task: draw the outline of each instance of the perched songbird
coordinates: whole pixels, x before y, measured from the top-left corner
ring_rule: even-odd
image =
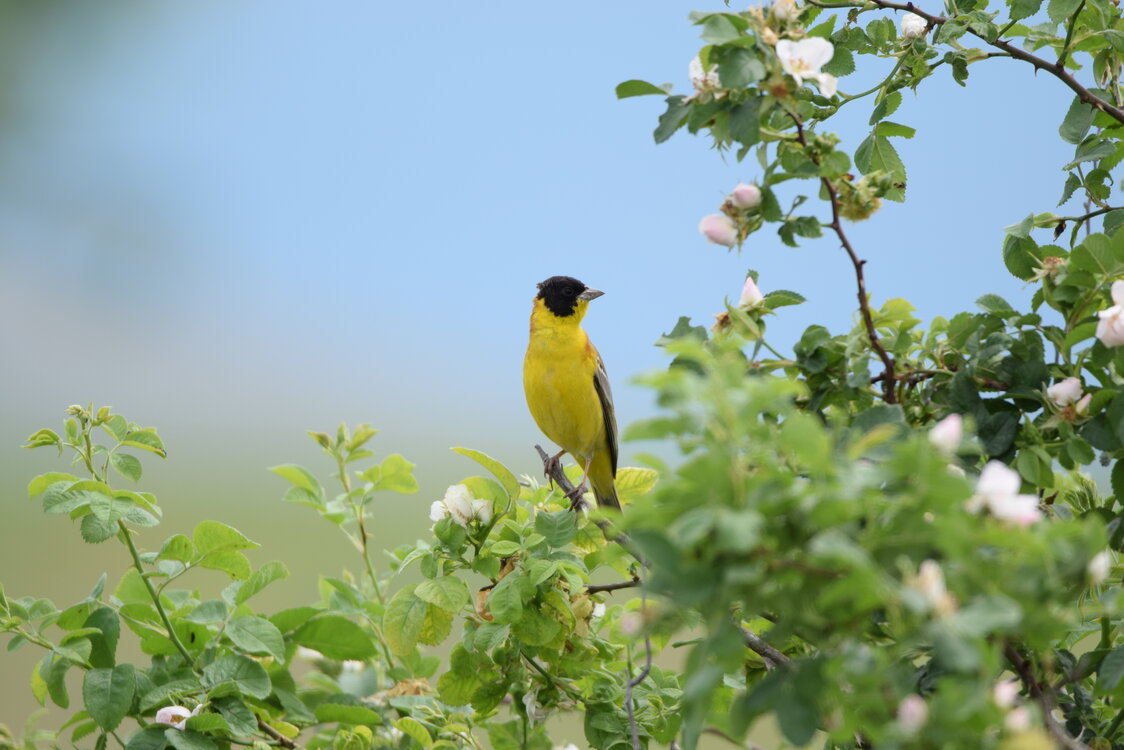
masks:
[[[551,461],[558,462],[563,453],[570,453],[583,469],[584,478],[571,499],[577,502],[587,485],[591,486],[599,505],[620,508],[615,486],[618,453],[616,421],[608,378],[600,356],[580,324],[591,300],[604,294],[571,277],[556,276],[539,283],[530,320],[530,338],[524,364],[524,389],[530,411],[539,428],[562,449]]]

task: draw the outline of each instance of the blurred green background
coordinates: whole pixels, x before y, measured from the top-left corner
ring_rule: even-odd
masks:
[[[540,470],[531,445],[542,440],[524,408],[520,369],[533,284],[552,274],[571,274],[608,293],[594,305],[586,325],[610,368],[622,425],[652,412],[651,399],[629,379],[663,362],[652,342],[683,313],[704,322],[738,291],[748,267],[760,270],[762,289],[793,288],[811,301],[771,323],[770,338],[784,351],[812,321],[849,326],[855,298],[845,257],[827,240],[793,251],[763,233],[740,256],[703,243],[695,226],[738,180],[753,180],[755,165],[724,160],[683,134],[657,149],[649,136],[663,105],[655,98],[617,102],[612,91],[619,81],[641,77],[687,89],[687,64],[700,46],[683,2],[625,0],[557,5],[510,2],[341,3],[313,5],[282,0],[83,3],[0,0],[0,580],[10,596],[41,595],[64,605],[84,596],[104,570],[115,580],[126,559],[115,545],[85,546],[65,518],[44,516],[24,492],[30,476],[64,468],[54,454],[17,447],[39,426],[59,428],[66,405],[95,401],[159,431],[170,453],[166,462],[147,456],[141,487],[159,495],[165,525],[140,537],[147,548],[207,517],[231,523],[263,545],[253,562],[283,559],[293,577],[269,590],[266,609],[313,600],[318,576],[352,563],[341,537],[306,509],[280,503],[285,484],[265,469],[281,462],[301,462],[327,480],[329,465],[304,431],[368,421],[382,430],[373,445],[381,455],[397,451],[418,464],[419,495],[384,500],[375,533],[386,548],[427,532],[427,507],[450,483],[477,471],[447,448],[463,444],[486,451],[522,473]],[[895,117],[921,130],[899,148],[911,171],[910,204],[890,206],[853,230],[876,302],[906,295],[926,318],[968,307],[984,291],[1026,297],[1000,265],[1000,226],[1052,205],[1060,188],[1054,168],[1069,157],[1054,133],[1069,97],[1061,87],[992,67],[975,70],[968,92],[943,79]],[[0,721],[17,728],[36,707],[27,686],[36,653],[0,654]],[[1022,134],[992,144],[982,123],[1009,115],[1011,99],[1018,99]],[[853,147],[865,135],[867,113],[856,105],[841,133]],[[224,582],[203,573],[190,583],[215,592]],[[867,81],[847,78],[840,88],[859,91]]]

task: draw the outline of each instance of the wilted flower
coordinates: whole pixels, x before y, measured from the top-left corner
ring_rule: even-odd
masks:
[[[732,204],[738,208],[743,209],[751,209],[756,207],[760,204],[762,195],[760,190],[756,185],[739,183],[731,193],[729,197]]]
[[[923,698],[917,694],[910,694],[905,697],[898,706],[897,719],[900,726],[909,734],[916,733],[927,721],[929,712],[927,705]]]
[[[764,296],[759,289],[752,276],[747,276],[740,295],[738,304],[740,308],[748,308],[753,307],[759,304],[764,300]]]
[[[1092,585],[1098,585],[1104,581],[1108,576],[1111,570],[1112,558],[1110,553],[1106,550],[1102,550],[1090,560],[1087,566],[1087,572],[1089,580]]]
[[[998,707],[1006,709],[1013,706],[1020,691],[1020,683],[1016,680],[1007,680],[996,683],[993,689],[992,694],[993,700]]]
[[[448,487],[443,500],[432,502],[429,516],[432,521],[437,522],[444,518],[451,517],[456,524],[466,527],[472,520],[477,520],[483,523],[488,523],[492,517],[492,505],[490,501],[474,498],[466,485],[459,484]]]
[[[759,31],[761,40],[770,46],[775,46],[779,38],[775,31],[771,28],[766,26]]]
[[[1124,281],[1115,281],[1111,288],[1111,294],[1114,305],[1098,313],[1099,318],[1095,335],[1105,346],[1112,347],[1124,344]]]
[[[592,617],[598,618],[603,617],[606,611],[606,605],[603,603],[596,603],[592,610]]]
[[[902,36],[907,39],[915,39],[923,37],[926,33],[927,23],[924,18],[914,13],[908,13],[901,19],[901,28]]]
[[[1039,501],[1035,495],[1019,494],[1021,480],[1018,473],[998,461],[990,461],[984,468],[979,477],[975,495],[967,502],[967,509],[972,512],[976,512],[985,507],[997,518],[1024,526],[1032,524],[1042,519],[1044,514],[1038,509]]]
[[[1056,406],[1063,407],[1076,403],[1082,397],[1082,386],[1080,380],[1075,377],[1069,377],[1051,386],[1047,390],[1047,395]]]
[[[737,243],[738,233],[736,226],[728,217],[722,214],[711,214],[706,216],[700,221],[698,229],[711,243],[731,247]]]
[[[1067,259],[1054,256],[1049,256],[1042,259],[1038,268],[1030,279],[1031,282],[1035,282],[1040,281],[1046,278],[1055,278],[1059,272],[1068,263]]]
[[[798,84],[803,84],[805,79],[816,80],[822,94],[829,97],[835,95],[837,83],[835,77],[829,74],[820,72],[820,68],[831,60],[834,54],[834,47],[832,43],[820,37],[808,37],[796,42],[784,38],[776,43],[776,52],[785,72],[793,76]]]
[[[936,561],[930,559],[924,561],[920,564],[917,576],[908,584],[910,588],[920,593],[932,610],[941,616],[947,616],[953,614],[956,610],[956,600],[948,593],[942,569]]]
[[[159,709],[156,714],[154,722],[169,725],[178,729],[183,730],[186,720],[193,715],[191,710],[182,706],[174,705]]]
[[[697,91],[701,93],[714,91],[720,87],[720,83],[717,71],[717,67],[713,65],[709,67],[709,70],[704,70],[700,57],[695,56],[689,64],[689,76],[692,84]]]
[[[776,0],[772,7],[774,16],[779,20],[786,23],[794,21],[798,16],[800,11],[796,4],[795,0]]]
[[[931,443],[943,452],[948,453],[954,452],[961,442],[963,430],[963,420],[960,414],[953,413],[938,422],[929,432],[929,439]]]

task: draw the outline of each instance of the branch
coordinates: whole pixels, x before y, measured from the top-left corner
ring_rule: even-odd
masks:
[[[790,663],[790,659],[781,652],[753,633],[739,624],[737,626],[747,647],[762,657],[768,669],[773,669],[782,665]]]
[[[259,729],[283,747],[292,750],[299,746],[290,739],[279,732],[258,716],[257,721]]]
[[[1051,735],[1060,745],[1068,750],[1090,750],[1089,746],[1071,736],[1057,721],[1053,715],[1056,706],[1053,692],[1044,691],[1035,676],[1030,661],[1023,657],[1009,641],[1004,648],[1004,655],[1012,665],[1031,697],[1039,703],[1046,728]]]
[[[627,682],[625,701],[630,728],[633,750],[643,750],[639,736],[639,731],[635,716],[635,707],[633,699],[633,689],[647,678],[652,668],[652,649],[650,635],[645,634],[645,645],[646,655],[645,666],[638,675]],[[642,593],[641,612],[646,608],[646,600]],[[631,665],[629,669],[631,674]]]
[[[1119,122],[1124,124],[1124,110],[1100,99],[1079,83],[1064,67],[1064,61],[1060,59],[1053,63],[1000,39],[991,40],[969,27],[968,32],[992,46],[1004,51],[1014,58],[1029,63],[1037,69],[1045,71],[1057,78],[1077,95],[1080,100],[1096,109],[1109,115]],[[906,11],[920,16],[926,20],[930,27],[944,24],[952,19],[928,13],[918,8],[911,2],[902,3],[891,0],[870,0],[875,5],[882,8]],[[862,7],[855,4],[832,6],[823,3],[823,7]]]
[[[588,593],[612,592],[618,590],[635,587],[641,584],[639,577],[635,576],[629,581],[604,584],[590,584],[585,587]]]
[[[826,177],[821,177],[821,182],[829,196],[832,210],[832,220],[829,225],[836,234],[853,265],[857,284],[857,295],[862,316],[867,335],[873,349],[884,365],[882,385],[884,401],[888,404],[895,404],[897,400],[895,389],[895,362],[882,345],[875,328],[865,285],[863,267],[866,261],[860,260],[844,231],[841,223],[838,192],[831,180]],[[793,112],[787,112],[796,125],[797,141],[807,149],[808,145],[800,119]],[[815,164],[820,164],[815,157],[810,157]]]

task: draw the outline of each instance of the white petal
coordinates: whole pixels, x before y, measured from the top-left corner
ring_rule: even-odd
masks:
[[[815,79],[819,85],[820,93],[824,96],[829,97],[834,96],[837,90],[837,81],[835,77],[829,74],[820,72],[811,77]]]
[[[429,515],[430,521],[437,522],[449,516],[449,512],[448,509],[443,501],[434,501],[431,505]]]
[[[472,503],[475,518],[481,522],[486,524],[491,521],[493,513],[493,506],[491,500],[481,499],[475,499]]]
[[[796,43],[788,39],[782,39],[777,42],[775,49],[777,55],[780,60],[785,71],[791,73],[790,63],[796,55]]]
[[[795,54],[810,68],[817,71],[825,64],[831,60],[834,54],[834,47],[832,43],[821,37],[806,37],[795,44]]]
[[[154,719],[156,723],[166,724],[181,730],[184,728],[184,723],[192,714],[190,710],[182,706],[175,705],[159,709]]]
[[[747,276],[739,298],[739,307],[744,308],[754,306],[763,301],[765,297],[760,291],[752,276]]]
[[[1010,495],[990,498],[989,507],[992,514],[997,518],[1024,526],[1032,524],[1042,519],[1043,515],[1039,508],[1039,500],[1037,496],[1031,495]]]
[[[1074,403],[1081,397],[1082,391],[1081,381],[1075,377],[1069,377],[1051,386],[1047,390],[1047,394],[1052,401],[1059,407],[1064,407]]]
[[[1017,494],[1021,484],[1021,480],[1017,472],[998,461],[990,461],[984,468],[980,475],[977,485],[977,493],[988,497],[1011,496]]]
[[[950,414],[935,425],[929,432],[929,441],[939,449],[947,453],[954,452],[961,442],[963,430],[963,420],[960,414]]]
[[[1124,306],[1124,281],[1116,281],[1112,284],[1111,291],[1111,295],[1114,303],[1118,306]]]

